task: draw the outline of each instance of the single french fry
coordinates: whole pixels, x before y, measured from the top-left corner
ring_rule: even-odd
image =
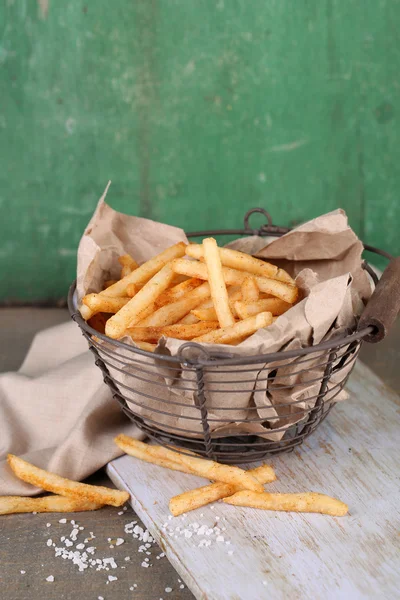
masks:
[[[129,300],[129,298],[106,297],[108,296],[92,293],[85,296],[82,301],[84,305],[90,309],[92,316],[100,312],[113,313],[117,313],[122,307],[126,305]]]
[[[198,320],[207,321],[213,321],[217,320],[217,315],[214,307],[212,301],[203,303],[191,311],[191,314],[195,316]],[[229,302],[232,313],[234,316],[239,318],[235,306],[236,301],[241,300],[242,297],[240,289],[231,292],[232,288],[231,287],[228,293],[229,297]]]
[[[218,328],[218,321],[211,322],[200,322],[193,324],[178,324],[162,327],[145,327],[135,326],[126,330],[126,335],[128,335],[135,341],[157,342],[161,336],[169,337],[177,339],[190,340],[197,336],[208,332]]]
[[[132,298],[136,294],[138,290],[136,285],[131,283],[130,285],[129,283],[126,289],[126,293],[129,298]]]
[[[220,326],[221,327],[227,327],[234,324],[235,320],[229,305],[228,294],[222,270],[222,266],[218,247],[215,238],[207,238],[203,240],[203,254],[208,275],[208,279],[211,291],[211,295]]]
[[[194,278],[190,278],[182,282],[167,290],[157,299],[155,304],[157,308],[159,308],[165,305],[176,301],[184,297],[187,293],[200,286],[204,282],[200,279]]]
[[[120,278],[122,279],[128,275],[132,272],[132,269],[128,266],[126,265],[121,268]]]
[[[157,310],[151,315],[145,319],[139,324],[142,326],[163,326],[175,324],[179,321],[193,309],[206,299],[210,297],[210,289],[209,284],[206,282],[190,292],[188,292],[184,298],[173,303],[165,305]]]
[[[245,471],[235,466],[225,465],[216,462],[183,454],[161,446],[152,446],[138,441],[123,434],[121,434],[114,439],[116,444],[128,454],[136,456],[138,451],[141,453],[140,459],[146,456],[145,460],[158,464],[158,459],[164,459],[169,461],[173,464],[181,465],[188,468],[192,474],[204,477],[208,479],[220,481],[237,485],[242,489],[251,489],[255,491],[263,491],[262,485],[251,475]]]
[[[173,271],[168,263],[163,268],[152,277],[134,297],[130,299],[128,303],[117,313],[106,322],[106,335],[114,339],[122,337],[128,326],[132,326],[141,320],[143,311],[147,309],[149,304],[154,303],[158,296],[166,289],[173,278]]]
[[[146,351],[150,352],[154,352],[157,346],[156,344],[151,343],[143,341],[135,340],[135,345],[139,348]]]
[[[99,504],[85,500],[56,495],[37,498],[14,496],[4,496],[0,497],[0,515],[20,513],[45,513],[53,512],[57,513],[66,512],[77,512],[97,510],[105,504]]]
[[[225,248],[219,248],[221,261],[224,266],[246,272],[263,277],[276,279],[294,285],[294,281],[287,272],[279,268],[272,264],[245,253]],[[205,255],[201,244],[189,244],[186,249],[186,254],[194,258],[200,259]]]
[[[264,492],[259,494],[248,490],[244,490],[238,492],[231,496],[223,499],[225,503],[237,506],[245,506],[267,510],[282,511],[307,512],[325,514],[333,516],[343,516],[347,514],[348,510],[348,506],[344,503],[336,499],[326,495],[314,492],[285,494],[279,493],[268,493]]]
[[[256,282],[253,277],[248,277],[243,280],[241,287],[241,291],[242,297],[244,302],[254,301],[258,301],[260,292]]]
[[[155,306],[154,303],[150,303],[147,308],[143,310],[140,316],[141,316],[141,320],[137,323],[135,323],[135,325],[142,326],[142,322],[148,317],[152,314],[153,314],[155,310]]]
[[[125,277],[116,282],[115,284],[100,292],[100,295],[106,295],[112,297],[123,297],[127,296],[127,286],[131,283],[138,285],[145,284],[169,262],[175,258],[184,256],[186,245],[182,242],[180,242],[168,248],[153,258],[144,263]],[[92,315],[89,307],[82,305],[79,309],[83,318],[87,320]]]
[[[139,267],[139,264],[128,254],[127,254],[120,256],[118,259],[119,264],[123,267],[127,267],[129,268],[131,272]]]
[[[255,276],[256,283],[260,291],[277,297],[290,303],[294,303],[297,299],[298,295],[298,288],[294,285],[273,279],[260,276]],[[206,265],[199,262],[179,258],[172,261],[171,266],[174,271],[183,274],[193,277],[197,277],[204,280],[208,280],[208,274]],[[222,269],[226,285],[241,285],[243,281],[248,275],[246,272],[226,267]]]
[[[111,280],[106,280],[103,285],[103,290],[105,290],[109,287],[113,285],[118,281],[116,280],[115,280],[109,279]]]
[[[244,320],[238,322],[230,327],[218,329],[193,339],[196,342],[200,342],[226,344],[243,337],[251,335],[259,329],[269,326],[272,322],[272,314],[269,312],[263,312]]]
[[[50,492],[64,496],[70,497],[80,501],[84,500],[98,504],[108,504],[114,506],[120,506],[126,502],[129,498],[129,494],[126,492],[112,489],[101,486],[97,486],[76,482],[62,477],[37,467],[26,461],[12,454],[8,454],[7,458],[9,466],[17,477],[26,482]]]
[[[169,505],[170,512],[175,516],[191,511],[216,501],[225,497],[233,495],[239,489],[235,485],[227,483],[216,482],[200,488],[194,489],[171,498]],[[277,479],[272,467],[268,465],[263,465],[247,472],[262,484],[269,483]]]
[[[278,298],[271,298],[269,299],[264,299],[251,302],[245,302],[239,301],[235,302],[235,309],[238,315],[242,320],[265,311],[270,312],[275,316],[283,314],[292,307],[292,305]]]

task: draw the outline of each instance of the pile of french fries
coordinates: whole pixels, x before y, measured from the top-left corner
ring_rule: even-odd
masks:
[[[105,281],[104,289],[98,293],[90,293],[83,298],[80,310],[82,316],[96,330],[114,339],[129,336],[137,346],[145,350],[154,351],[157,343],[162,336],[199,342],[237,345],[259,329],[270,326],[276,318],[286,312],[298,300],[299,290],[288,273],[274,265],[241,252],[219,247],[213,238],[207,238],[200,244],[190,244],[178,243],[141,265],[127,254],[118,258],[121,268],[121,279],[117,281]]]
[[[144,461],[166,468],[202,477],[212,481],[208,485],[185,492],[172,498],[169,503],[169,509],[173,516],[178,516],[219,500],[227,504],[269,510],[319,513],[334,516],[345,516],[349,507],[341,501],[323,494],[313,492],[299,493],[266,493],[263,486],[276,480],[276,476],[272,467],[265,464],[248,471],[235,466],[226,465],[200,457],[193,452],[181,453],[176,448],[151,445],[136,440],[121,433],[114,439],[117,446],[127,454]],[[35,498],[8,496],[0,497],[0,514],[31,512],[73,512],[95,510],[105,505],[120,506],[129,499],[129,493],[104,487],[85,484],[66,479],[37,467],[11,454],[8,457],[8,462],[15,475],[24,481],[58,495]]]

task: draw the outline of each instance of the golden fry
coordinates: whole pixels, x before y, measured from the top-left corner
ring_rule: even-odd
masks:
[[[131,283],[132,284],[128,284],[126,291],[127,296],[130,298],[134,297],[138,290],[137,286],[136,285]]]
[[[207,271],[210,288],[215,311],[217,316],[220,327],[227,327],[234,324],[235,320],[231,311],[229,303],[228,294],[223,274],[219,251],[217,244],[214,238],[207,238],[203,240],[203,254]]]
[[[264,312],[244,320],[238,322],[234,325],[230,327],[219,329],[195,338],[193,341],[198,342],[216,343],[225,344],[229,343],[243,337],[251,335],[259,329],[269,326],[272,322],[272,314],[269,312]]]
[[[283,314],[292,307],[292,305],[278,298],[271,298],[269,299],[264,299],[252,302],[240,302],[242,301],[235,302],[235,309],[238,315],[242,320],[265,311],[270,312],[275,316]]]
[[[129,494],[126,492],[112,489],[101,486],[94,486],[73,481],[41,469],[14,455],[8,454],[7,459],[10,467],[16,476],[22,480],[35,486],[60,495],[74,498],[79,501],[87,501],[101,505],[108,504],[114,506],[120,506],[126,502],[129,498]]]
[[[135,456],[152,463],[159,464],[159,459],[164,459],[171,462],[172,465],[180,465],[189,469],[192,474],[218,481],[235,484],[242,489],[251,489],[255,491],[263,491],[262,485],[254,477],[243,470],[237,467],[221,464],[216,462],[182,454],[161,446],[151,446],[120,433],[114,440],[116,444],[128,454]]]
[[[139,264],[128,254],[119,257],[118,260],[119,264],[123,267],[127,267],[131,270],[129,271],[131,272],[139,267]]]
[[[139,324],[142,326],[163,326],[175,324],[179,321],[193,309],[206,299],[210,297],[210,289],[209,284],[206,282],[190,292],[187,293],[185,297],[171,304],[168,304],[160,308]]]
[[[200,286],[204,282],[200,279],[194,278],[190,278],[182,282],[167,290],[157,299],[155,304],[157,308],[159,308],[167,304],[174,302],[183,298],[187,293]]]
[[[252,301],[257,301],[259,298],[260,292],[257,285],[256,280],[252,277],[248,277],[243,280],[241,287],[241,290],[243,301],[247,302]]]
[[[201,507],[233,494],[238,490],[237,486],[227,483],[216,482],[200,488],[194,489],[171,498],[169,505],[170,512],[176,517],[182,514]],[[268,465],[263,465],[248,472],[262,484],[269,483],[277,479],[272,467]]]
[[[259,276],[255,276],[256,283],[260,291],[266,293],[271,294],[288,302],[293,303],[297,300],[298,294],[298,288],[294,285],[273,279]],[[179,258],[172,261],[172,269],[176,272],[193,277],[197,277],[204,280],[208,280],[208,275],[206,265],[202,263]],[[226,285],[241,285],[244,279],[249,276],[244,272],[226,267],[222,269]]]
[[[113,285],[118,281],[116,280],[106,280],[103,285],[103,290],[105,290],[109,287]]]
[[[108,296],[92,293],[85,296],[82,301],[84,305],[90,309],[92,316],[100,312],[111,313],[115,313],[119,311],[122,307],[126,305],[129,300],[128,298],[122,298],[106,297]]]
[[[37,498],[14,496],[6,496],[0,497],[0,515],[20,513],[45,513],[53,512],[57,513],[66,512],[76,512],[97,510],[105,504],[99,504],[85,500],[56,495]]]
[[[126,335],[129,335],[135,342],[140,341],[156,342],[163,336],[177,339],[190,340],[195,337],[216,329],[218,326],[218,321],[212,322],[201,322],[187,325],[183,324],[178,324],[162,327],[142,327],[138,326],[126,329]]]
[[[333,516],[343,516],[347,514],[348,510],[348,506],[344,503],[336,499],[326,495],[313,492],[284,494],[278,493],[268,493],[264,492],[260,494],[244,490],[233,494],[235,495],[222,499],[225,503],[237,506],[245,506],[267,510],[282,511],[307,512],[325,514]]]
[[[258,276],[279,280],[294,285],[294,280],[285,271],[268,262],[255,258],[248,254],[226,248],[219,248],[222,265]],[[201,244],[189,244],[186,249],[186,255],[199,259],[205,255]]]
[[[132,326],[141,320],[143,311],[148,309],[149,304],[154,303],[158,296],[166,289],[173,278],[174,274],[169,264],[165,264],[162,269],[153,276],[134,297],[130,299],[128,303],[117,313],[106,322],[106,335],[114,339],[122,338],[128,326]]]

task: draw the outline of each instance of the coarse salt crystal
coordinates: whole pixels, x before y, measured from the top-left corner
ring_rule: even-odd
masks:
[[[73,546],[73,542],[71,540],[67,539],[65,539],[65,544],[68,548],[69,547]]]
[[[81,531],[85,529],[84,528],[83,526],[79,526],[79,530]]]
[[[25,574],[27,572],[25,570],[21,570],[20,572],[21,574]]]
[[[47,577],[46,580],[48,582],[54,582],[54,576],[51,575]]]
[[[117,538],[116,542],[115,543],[116,546],[119,546],[124,543],[124,539],[122,538]]]
[[[126,561],[130,561],[130,557],[128,556],[127,556],[123,559]]]
[[[104,597],[100,596],[98,596],[98,600],[104,600]]]
[[[168,593],[172,592],[172,588],[170,587],[166,587],[165,590],[166,593]]]
[[[59,522],[59,523],[64,524],[67,522],[67,519],[63,518],[64,519],[60,519]]]
[[[180,587],[180,589],[184,589],[186,587],[182,584],[178,587]]]
[[[116,576],[109,575],[108,577],[108,581],[110,582],[114,581],[118,579]]]
[[[50,527],[51,525],[51,523],[47,523],[46,526],[46,527]]]
[[[71,520],[70,523],[71,525],[75,525],[75,520]]]
[[[119,511],[118,514],[120,516],[124,514],[123,511]]]
[[[149,567],[149,563],[148,563],[144,561],[141,563],[141,566],[146,568]]]
[[[52,540],[50,539],[48,539],[46,543],[49,548],[52,544]]]
[[[86,548],[84,547],[86,546],[82,543],[79,544],[75,547],[79,550]]]

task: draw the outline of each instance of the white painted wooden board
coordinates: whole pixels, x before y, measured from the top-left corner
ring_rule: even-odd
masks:
[[[168,501],[170,497],[188,489],[205,484],[205,480],[165,469],[125,456],[110,463],[108,473],[117,486],[130,492],[132,506],[156,539],[179,574],[198,599],[219,600],[305,599],[344,600],[400,598],[400,461],[399,457],[400,421],[400,399],[365,366],[358,362],[349,383],[350,400],[335,407],[326,420],[306,442],[292,453],[273,458],[269,461],[276,470],[278,481],[267,486],[268,491],[296,492],[313,490],[335,496],[349,504],[350,516],[335,518],[321,515],[282,513],[235,507],[218,503],[168,521]],[[194,535],[188,539],[175,532],[176,527],[183,529],[196,522],[213,527],[217,522],[227,528],[222,534],[230,543],[218,542],[212,537]],[[212,539],[209,547],[198,547],[200,539]],[[162,529],[167,521],[168,529]]]

